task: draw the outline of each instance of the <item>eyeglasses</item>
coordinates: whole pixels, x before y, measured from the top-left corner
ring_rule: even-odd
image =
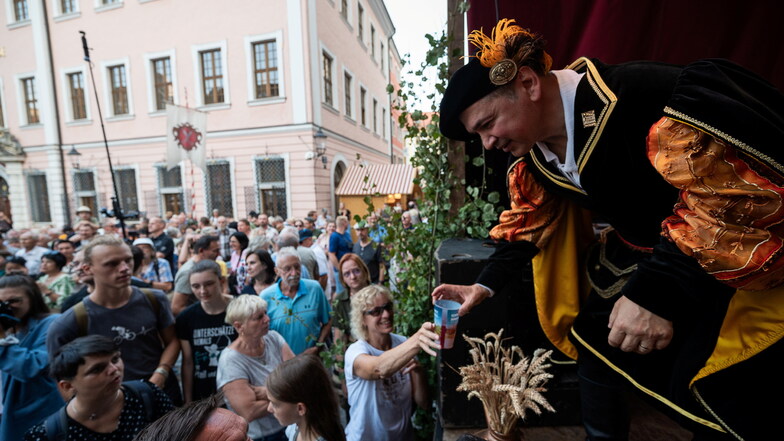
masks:
[[[343,272],[342,273],[342,274],[344,278],[348,278],[353,275],[356,276],[360,276],[362,273],[361,269],[357,268],[352,268],[354,269],[347,270]]]
[[[365,315],[370,315],[376,317],[380,316],[383,312],[385,310],[390,313],[393,313],[394,306],[392,302],[387,302],[386,304],[381,306],[375,307],[371,309],[364,312]]]
[[[283,274],[288,273],[292,271],[301,272],[301,267],[297,265],[290,265],[292,266],[287,266],[277,267]]]

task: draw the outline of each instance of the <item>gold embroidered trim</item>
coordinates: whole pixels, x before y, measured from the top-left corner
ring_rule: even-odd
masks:
[[[681,122],[694,126],[698,129],[706,131],[728,142],[765,162],[780,172],[784,174],[784,167],[769,156],[763,153],[740,140],[718,129],[683,113],[675,110],[668,106],[663,109],[665,113],[673,116]]]
[[[712,415],[717,421],[719,421],[725,430],[727,432],[734,436],[737,440],[742,441],[745,439],[728,427],[728,425],[719,417],[715,413],[710,406],[706,403],[697,389],[696,386],[692,386],[691,390],[693,394],[697,400],[703,407],[706,411]]]
[[[720,425],[695,415],[680,407],[666,398],[645,387],[640,384],[629,375],[611,362],[578,335],[573,327],[571,333],[584,347],[591,351],[594,355],[605,363],[609,367],[627,379],[630,383],[641,391],[654,398],[684,416],[695,422],[716,430],[726,434],[726,430]]]
[[[539,161],[534,151],[531,155],[531,157],[537,168],[547,177],[552,181],[558,185],[573,191],[578,192],[582,194],[587,195],[586,191],[574,185],[565,177],[559,174],[556,174],[547,169],[545,164]]]

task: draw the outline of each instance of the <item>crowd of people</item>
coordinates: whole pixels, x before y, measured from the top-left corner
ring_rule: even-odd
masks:
[[[0,250],[0,370],[3,388],[0,439],[38,440],[59,439],[159,439],[162,430],[197,430],[170,421],[200,409],[205,427],[224,424],[254,440],[353,439],[409,439],[412,433],[410,418],[415,405],[427,406],[426,380],[414,358],[422,349],[433,356],[439,343],[429,322],[411,339],[393,334],[394,314],[393,294],[383,285],[389,278],[385,238],[388,219],[376,212],[351,225],[348,209],[334,217],[313,211],[303,218],[286,219],[251,212],[239,221],[216,212],[197,221],[182,215],[144,219],[121,226],[112,218],[99,224],[86,206],[78,208],[73,229],[14,230],[9,221]],[[317,355],[338,341],[347,349],[345,373]]]

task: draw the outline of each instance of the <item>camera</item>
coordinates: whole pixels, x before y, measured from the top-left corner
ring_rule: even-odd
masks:
[[[11,306],[12,302],[8,301],[0,301],[0,325],[3,329],[7,329],[15,326],[20,323],[20,320],[14,316],[13,308],[12,310]]]

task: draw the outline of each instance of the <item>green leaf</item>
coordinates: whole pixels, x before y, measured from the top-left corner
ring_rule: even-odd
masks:
[[[472,161],[472,164],[477,167],[483,166],[485,162],[483,157],[481,156],[477,156],[479,157],[475,157]]]

